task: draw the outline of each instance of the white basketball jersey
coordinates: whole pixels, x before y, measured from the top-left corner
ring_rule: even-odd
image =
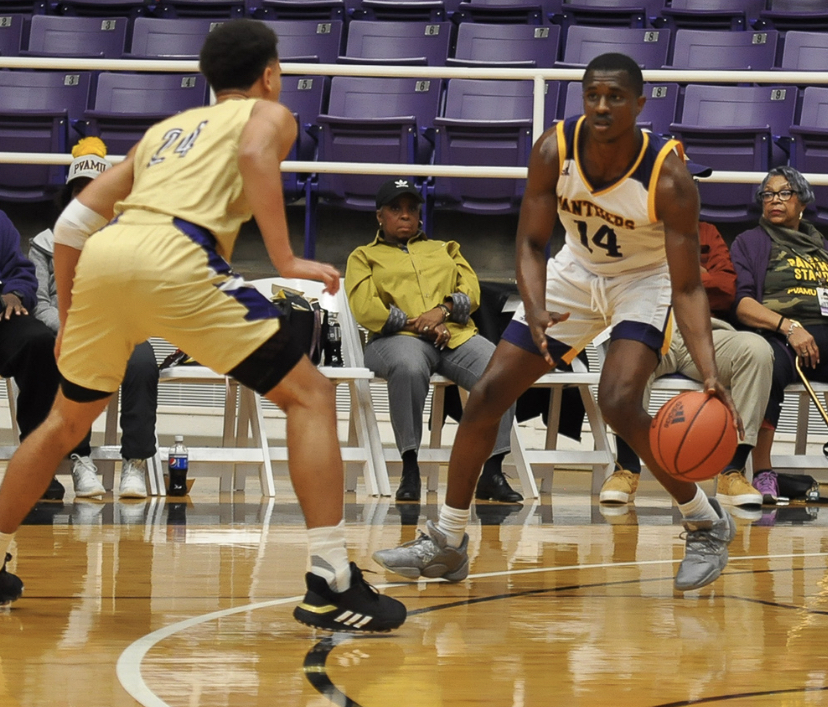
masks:
[[[666,266],[663,223],[656,218],[655,189],[664,159],[673,150],[683,159],[683,146],[676,140],[666,141],[648,132],[643,132],[643,142],[639,155],[625,175],[611,185],[596,189],[591,186],[581,167],[577,148],[584,119],[582,115],[559,122],[557,126],[557,140],[560,162],[560,173],[557,185],[558,215],[566,231],[566,244],[577,261],[592,272],[605,277]]]

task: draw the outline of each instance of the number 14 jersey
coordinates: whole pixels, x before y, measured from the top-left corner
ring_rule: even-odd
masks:
[[[663,223],[656,218],[655,189],[664,160],[672,150],[683,158],[683,148],[677,140],[666,141],[648,132],[643,132],[643,141],[639,154],[625,175],[613,183],[597,189],[592,186],[582,169],[577,149],[584,119],[582,115],[559,122],[556,131],[560,172],[557,185],[557,205],[559,218],[566,230],[566,244],[576,260],[591,272],[606,277],[666,266]]]

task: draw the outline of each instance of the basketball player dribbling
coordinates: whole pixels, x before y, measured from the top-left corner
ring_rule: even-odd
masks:
[[[708,392],[728,404],[741,433],[741,423],[728,392],[719,381],[712,342],[709,307],[699,274],[698,193],[677,141],[665,141],[636,127],[636,119],[644,105],[642,72],[635,62],[623,54],[605,54],[590,61],[583,78],[584,115],[561,122],[538,138],[531,155],[517,233],[517,280],[523,303],[505,332],[485,373],[472,390],[458,430],[449,465],[447,494],[437,525],[428,522],[427,533],[399,548],[377,551],[373,558],[387,569],[408,577],[443,577],[454,582],[466,578],[469,568],[466,530],[475,483],[491,448],[497,421],[518,396],[559,361],[570,362],[602,329],[613,327],[598,390],[598,402],[606,422],[631,445],[678,504],[686,531],[686,552],[673,584],[679,590],[697,589],[715,580],[725,567],[736,526],[716,499],[708,499],[698,486],[669,476],[656,463],[649,446],[650,417],[642,404],[644,389],[663,351],[669,346],[672,309]],[[544,252],[558,218],[566,229],[566,246],[548,263]]]
[[[262,23],[238,19],[220,25],[209,34],[200,53],[200,68],[216,94],[217,104],[180,113],[150,128],[124,161],[91,182],[65,210],[56,224],[54,256],[61,326],[57,344],[62,385],[47,420],[24,440],[10,461],[0,492],[0,559],[7,558],[14,532],[47,486],[60,460],[78,443],[118,389],[133,346],[152,336],[164,337],[216,371],[228,374],[281,407],[286,413],[290,476],[308,527],[311,571],[306,574],[307,594],[293,612],[297,620],[317,628],[352,631],[388,631],[403,624],[407,612],[400,602],[377,593],[348,559],[343,526],[343,471],[336,429],[333,385],[310,363],[275,306],[231,271],[228,262],[241,224],[254,215],[270,257],[281,276],[321,280],[332,294],[339,288],[339,272],[331,266],[296,257],[290,248],[279,167],[297,136],[295,117],[278,100],[281,84],[276,35]],[[4,564],[0,573],[0,604],[16,600],[23,590],[22,582]]]

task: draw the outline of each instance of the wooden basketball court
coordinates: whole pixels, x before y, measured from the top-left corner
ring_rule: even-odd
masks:
[[[442,495],[430,494],[421,506],[397,506],[393,501],[350,494],[346,500],[347,533],[353,560],[378,573],[367,578],[408,605],[408,622],[396,633],[361,636],[316,632],[293,621],[291,611],[303,593],[306,547],[301,515],[285,480],[277,481],[277,498],[261,499],[256,488],[226,499],[199,480],[190,501],[72,502],[39,506],[18,533],[12,569],[23,578],[27,591],[11,610],[0,612],[0,703],[3,707],[62,706],[242,707],[267,706],[433,707],[465,705],[501,707],[619,707],[828,705],[828,508],[791,506],[742,514],[724,577],[704,590],[678,595],[671,580],[683,553],[678,514],[654,482],[644,482],[631,513],[602,511],[590,494],[589,473],[558,472],[552,494],[518,508],[478,504],[470,528],[471,575],[464,583],[396,582],[370,559],[373,551],[415,538],[417,522],[436,519]]]

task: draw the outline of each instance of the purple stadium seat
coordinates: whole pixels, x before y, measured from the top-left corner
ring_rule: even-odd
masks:
[[[638,125],[660,135],[671,135],[670,126],[675,122],[680,89],[677,83],[644,83],[643,94],[647,99],[644,108],[636,121]],[[582,88],[580,82],[572,82],[567,85],[564,109],[562,119],[583,113],[583,105]]]
[[[90,134],[98,135],[107,143],[110,153],[117,155],[126,153],[140,138],[148,127],[158,121],[176,113],[193,107],[206,105],[208,92],[207,83],[202,74],[130,74],[119,72],[102,72],[99,76],[92,110],[86,112]]]
[[[332,64],[336,62],[341,50],[343,30],[343,20],[327,20],[293,20],[263,21],[266,25],[272,28],[279,38],[278,49],[281,62],[303,62]]]
[[[828,7],[825,0],[769,0],[769,8],[760,12],[759,22],[784,32],[790,30],[813,31],[828,31]]]
[[[818,32],[788,31],[785,36],[783,53],[780,65],[780,69],[791,70],[824,71],[828,65],[828,33]]]
[[[0,17],[0,56],[18,56],[20,52],[24,25],[24,16],[27,20],[29,16],[25,16],[20,14],[2,14]]]
[[[120,58],[124,53],[127,29],[127,18],[121,17],[107,18],[37,15],[32,17],[27,51],[21,51],[21,56],[56,56],[94,58]]]
[[[208,33],[222,22],[208,18],[193,18],[171,19],[140,17],[134,21],[130,57],[135,58],[163,58],[167,57],[190,58],[197,58],[202,45]]]
[[[349,6],[342,0],[247,0],[247,14],[255,18],[274,21],[279,20],[340,20],[344,21],[348,15]]]
[[[436,119],[437,144],[435,154],[435,164],[474,166],[501,166],[522,167],[527,165],[532,145],[533,82],[461,79],[451,79],[448,83],[444,115]],[[521,179],[436,177],[430,191],[434,196],[434,205],[467,212],[485,214],[510,213],[518,210],[525,182]],[[547,114],[551,125],[558,99],[559,84],[553,82],[547,85]]]
[[[323,76],[305,76],[283,75],[280,102],[292,111],[297,121],[298,129],[297,139],[287,160],[311,161],[315,159],[318,131],[317,117],[324,112],[330,79]],[[286,200],[294,201],[304,195],[306,175],[285,172],[282,176]]]
[[[246,12],[245,0],[159,0],[158,4],[154,6],[153,11],[155,16],[163,18],[207,18],[225,19],[245,17]]]
[[[551,68],[558,54],[560,27],[556,25],[542,27],[530,25],[508,24],[489,24],[464,22],[458,28],[455,56],[445,62],[450,66],[492,66],[526,68],[536,67]]]
[[[801,116],[797,124],[791,126],[790,131],[794,140],[794,149],[791,156],[791,165],[805,173],[828,173],[828,87],[809,87],[804,90],[802,104]],[[828,186],[813,186],[816,201],[809,209],[814,209],[816,214],[814,220],[822,226],[828,225]]]
[[[0,71],[0,151],[66,153],[82,133],[73,129],[82,119],[89,102],[91,74],[86,72],[22,71]],[[38,201],[50,199],[64,185],[66,166],[46,165],[24,165],[0,164],[0,198],[19,201]]]
[[[454,17],[462,21],[468,21],[494,23],[519,23],[537,25],[543,24],[544,18],[549,14],[554,14],[554,8],[548,7],[544,0],[473,0],[460,2]]]
[[[745,30],[757,18],[765,6],[765,0],[672,0],[670,7],[664,7],[661,11],[661,19],[668,27],[676,29],[682,28],[693,29],[724,29]]]
[[[690,159],[718,170],[765,172],[771,167],[787,163],[790,138],[790,127],[793,123],[797,100],[796,87],[742,86],[707,86],[690,84],[686,89],[681,121],[672,126],[672,132],[681,140]],[[744,184],[700,184],[702,219],[713,221],[734,221],[745,220],[757,213],[752,196],[753,186]]]
[[[630,56],[644,69],[660,69],[666,64],[670,40],[670,30],[639,29],[623,27],[600,27],[575,25],[569,28],[564,51],[563,64],[585,66],[595,57],[608,52],[618,52]]]
[[[328,113],[317,117],[322,129],[318,153],[318,161],[414,163],[428,163],[433,150],[431,135],[439,104],[441,82],[435,79],[335,77],[332,79]],[[376,190],[387,177],[381,176],[319,174],[318,193],[326,202],[360,210],[373,210]]]
[[[30,16],[36,14],[45,14],[50,8],[50,3],[45,0],[0,0],[0,15],[10,15],[17,14]]]
[[[126,17],[133,18],[147,14],[151,11],[151,3],[147,0],[59,0],[55,9],[55,14],[64,15],[108,18],[113,17]]]
[[[441,22],[447,20],[458,7],[460,0],[396,0],[362,0],[354,14],[354,18],[381,21],[398,21]]]
[[[381,21],[355,20],[349,23],[346,53],[338,59],[340,63],[363,64],[396,65],[444,66],[447,58],[452,24],[448,22]]]
[[[573,25],[582,25],[644,28],[651,25],[651,19],[658,15],[663,5],[663,0],[576,0],[564,2],[562,8],[562,25],[567,28]]]
[[[671,67],[676,69],[721,70],[769,70],[774,66],[779,35],[777,30],[766,30],[759,32],[729,32],[705,30],[679,29],[676,33]]]
[[[427,163],[432,159],[434,122],[438,112],[441,94],[441,81],[432,79],[353,77],[340,76],[332,78],[327,112],[319,115],[316,120],[321,129],[317,155],[318,161],[354,162]],[[383,175],[337,174],[320,173],[315,181],[310,181],[307,193],[304,254],[312,258],[315,250],[317,204],[321,198],[323,203],[363,211],[374,211],[376,190],[388,177]]]
[[[316,140],[314,133],[319,133],[317,117],[325,112],[331,78],[322,76],[305,76],[283,75],[280,102],[292,111],[297,118],[299,130],[296,146],[296,159],[307,161],[314,160],[316,153]]]

